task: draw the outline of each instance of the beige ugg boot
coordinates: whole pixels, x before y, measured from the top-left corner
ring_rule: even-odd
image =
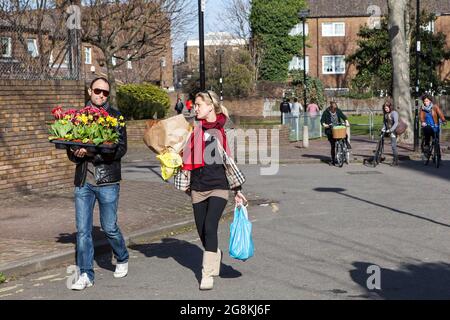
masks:
[[[219,249],[217,249],[217,252],[215,256],[214,270],[213,271],[212,276],[219,276],[220,272],[220,269],[223,252]]]
[[[216,257],[217,253],[216,252],[204,251],[203,257],[202,270],[202,277],[200,285],[200,290],[209,290],[213,288],[213,279],[214,265],[216,262]]]

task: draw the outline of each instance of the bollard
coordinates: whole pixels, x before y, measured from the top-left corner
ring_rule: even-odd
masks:
[[[306,126],[303,126],[303,146],[304,148],[308,148],[309,146],[309,137],[308,126],[304,125]]]

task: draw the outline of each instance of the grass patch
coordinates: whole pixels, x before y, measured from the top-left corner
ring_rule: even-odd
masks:
[[[370,134],[369,121],[369,116],[367,115],[349,115],[348,118],[349,123],[350,121],[351,129],[351,134],[354,135],[368,135]],[[373,118],[373,124],[374,124],[373,128],[372,133],[377,132],[379,132],[383,126],[383,116],[381,115],[375,115]]]
[[[0,271],[0,284],[4,283],[5,281],[6,283],[6,276],[2,273]]]

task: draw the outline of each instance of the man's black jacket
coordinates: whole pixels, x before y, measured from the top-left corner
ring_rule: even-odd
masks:
[[[114,153],[98,153],[91,157],[87,157],[79,158],[74,156],[73,152],[69,149],[67,150],[67,154],[70,160],[76,163],[76,167],[74,181],[74,185],[77,187],[81,187],[85,184],[87,173],[88,161],[93,163],[95,170],[95,179],[97,184],[99,185],[117,182],[121,181],[121,158],[127,153],[127,138],[126,127],[119,127],[119,139],[118,144]],[[109,104],[105,104],[103,108],[113,117],[119,118],[120,112],[112,108]],[[88,101],[87,106],[92,105]]]

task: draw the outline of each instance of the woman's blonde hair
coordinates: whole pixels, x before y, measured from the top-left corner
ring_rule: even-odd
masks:
[[[214,110],[216,114],[218,114],[223,113],[228,119],[229,117],[228,110],[222,105],[218,96],[214,91],[208,90],[206,91],[197,93],[195,97],[201,97],[206,103],[214,106]]]

